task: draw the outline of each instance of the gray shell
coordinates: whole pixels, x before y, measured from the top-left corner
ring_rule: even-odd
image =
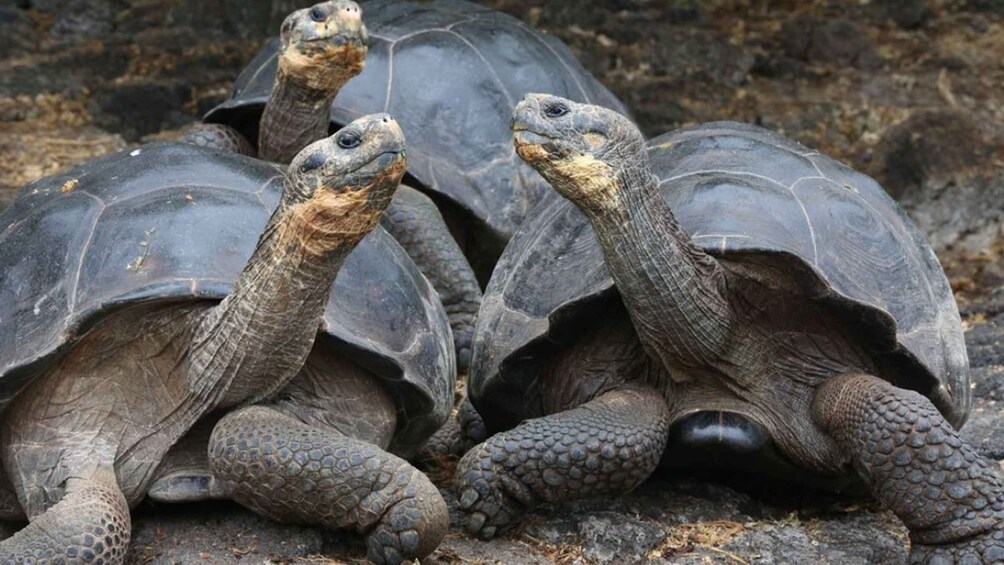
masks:
[[[860,322],[863,342],[900,369],[894,383],[927,394],[952,423],[962,425],[971,407],[968,364],[959,312],[943,270],[923,234],[873,179],[773,132],[745,124],[717,122],[665,134],[648,142],[653,171],[660,177],[663,196],[697,245],[722,261],[741,256],[768,254],[788,258],[792,273],[810,285],[819,300]],[[496,427],[507,428],[523,419],[524,394],[531,390],[542,358],[566,341],[583,324],[596,323],[600,304],[616,295],[590,224],[566,199],[555,197],[538,207],[514,236],[498,264],[484,297],[477,324],[469,389],[477,409]]]
[[[156,143],[89,162],[24,186],[13,205],[0,215],[0,410],[37,373],[54,362],[102,317],[122,305],[149,301],[220,300],[228,293],[250,255],[281,193],[284,169],[260,161],[185,144]],[[316,345],[341,349],[385,380],[399,407],[399,424],[392,448],[409,455],[446,419],[452,404],[455,369],[448,322],[436,294],[398,244],[379,227],[359,244],[338,273]]]
[[[528,92],[545,92],[626,112],[622,104],[578,63],[567,47],[554,37],[532,29],[516,18],[462,0],[436,0],[421,3],[375,0],[361,4],[371,43],[363,73],[349,81],[333,102],[332,120],[339,127],[364,114],[389,111],[400,122],[408,141],[408,172],[424,189],[447,197],[482,223],[499,243],[508,240],[535,200],[548,189],[544,181],[515,155],[509,125],[515,104]],[[278,40],[267,43],[237,79],[230,98],[207,114],[204,121],[231,125],[255,142],[259,119],[276,75]]]

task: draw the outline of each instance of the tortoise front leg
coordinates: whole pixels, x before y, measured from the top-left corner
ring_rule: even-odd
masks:
[[[669,408],[658,390],[644,388],[629,388],[608,392],[574,409],[525,422],[513,429],[496,435],[467,453],[458,466],[455,482],[461,508],[467,516],[466,530],[483,538],[489,538],[525,511],[545,502],[562,502],[602,494],[620,494],[630,491],[647,478],[657,466],[667,441],[669,425]]]
[[[381,219],[381,224],[407,252],[438,293],[447,313],[453,333],[459,368],[466,369],[470,361],[474,322],[483,296],[473,270],[459,246],[452,236],[439,210],[429,197],[415,189],[401,185]]]
[[[912,544],[910,563],[999,563],[1004,561],[1004,486],[995,472],[970,446],[961,440],[956,430],[947,422],[928,399],[917,393],[901,389],[873,376],[849,374],[827,381],[815,395],[812,411],[815,422],[848,452],[855,467],[875,497],[890,508],[908,527]]]
[[[403,460],[373,445],[347,437],[332,429],[315,428],[271,408],[251,405],[228,414],[214,427],[209,446],[210,468],[226,493],[237,502],[265,516],[280,521],[318,524],[334,528],[352,528],[367,535],[368,558],[377,563],[397,564],[404,560],[424,557],[435,549],[446,533],[449,523],[448,511],[439,492],[429,479]]]
[[[9,538],[0,542],[0,563],[104,563],[108,565],[118,565],[124,563],[130,537],[131,527],[129,509],[124,496],[116,483],[113,471],[109,470],[97,478],[71,478],[67,480],[65,493],[62,499],[43,513],[33,518],[27,526]]]

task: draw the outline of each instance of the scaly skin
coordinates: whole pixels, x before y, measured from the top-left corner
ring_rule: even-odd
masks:
[[[418,459],[424,462],[430,461],[435,462],[439,457],[458,456],[462,455],[487,438],[487,432],[483,421],[467,397],[465,397],[458,409],[457,414],[449,419],[427,442]]]
[[[267,407],[252,406],[230,413],[217,424],[211,437],[209,451],[211,470],[230,498],[259,513],[279,521],[321,524],[333,528],[352,528],[367,536],[368,558],[375,563],[397,564],[406,559],[422,558],[434,550],[445,535],[449,525],[448,512],[439,492],[429,479],[403,460],[373,445],[350,438],[334,431],[315,428]]]
[[[459,425],[461,440],[465,446],[464,450],[465,452],[474,446],[485,441],[488,435],[486,426],[481,416],[471,402],[469,396],[465,395],[464,399],[458,409],[456,419]]]
[[[469,532],[485,539],[493,537],[499,529],[509,525],[524,512],[544,502],[560,502],[603,494],[620,494],[630,491],[647,478],[656,468],[666,444],[669,425],[669,408],[655,389],[627,388],[606,393],[572,410],[528,421],[513,429],[494,436],[465,455],[458,466],[455,482],[461,508],[467,517],[465,527]]]
[[[114,482],[114,476],[109,471],[107,480],[68,479],[66,495],[59,502],[37,517],[26,527],[0,544],[0,561],[6,564],[37,563],[62,563],[68,565],[95,563],[114,565],[123,564],[130,537],[130,518],[128,506],[122,493]]]
[[[204,124],[200,123],[190,127],[179,140],[181,142],[238,154],[253,157],[257,156],[257,151],[243,135],[233,128],[222,124]]]
[[[435,465],[440,461],[455,455],[462,455],[466,450],[464,446],[460,428],[456,418],[451,416],[427,441],[417,457],[417,462],[423,466],[431,463]]]
[[[843,375],[826,382],[813,399],[813,413],[816,423],[833,436],[850,455],[853,464],[876,498],[891,509],[908,527],[912,544],[910,563],[942,564],[957,563],[1004,563],[1004,488],[999,477],[944,419],[928,399],[917,393],[898,388],[876,377],[850,374]]]
[[[416,190],[402,185],[381,220],[381,224],[404,248],[436,290],[446,310],[453,331],[458,367],[462,372],[469,366],[475,319],[480,305],[482,294],[473,270],[459,246],[452,236],[439,210],[430,198]]]

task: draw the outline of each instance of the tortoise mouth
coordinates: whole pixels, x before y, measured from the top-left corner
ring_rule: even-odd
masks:
[[[554,142],[556,138],[527,129],[519,123],[513,126],[513,138],[516,145],[520,146],[543,145]]]
[[[349,173],[355,173],[374,166],[378,169],[388,166],[395,161],[403,160],[406,152],[402,149],[395,149],[381,152],[365,162],[346,172]]]
[[[366,42],[358,32],[345,32],[343,33],[338,33],[329,37],[316,38],[305,40],[303,44],[313,47],[331,47],[342,48],[346,47],[357,48],[363,48],[367,46]]]

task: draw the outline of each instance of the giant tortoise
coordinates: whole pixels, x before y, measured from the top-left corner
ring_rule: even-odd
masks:
[[[281,27],[271,67],[265,75],[270,81],[260,104],[248,104],[240,114],[221,113],[218,120],[196,125],[187,132],[182,141],[239,153],[285,164],[304,146],[329,134],[332,101],[345,83],[363,69],[369,39],[359,6],[351,0],[330,0],[288,14]],[[469,360],[474,318],[480,304],[481,290],[475,275],[435,204],[424,194],[407,186],[401,186],[380,222],[406,250],[436,289],[450,317],[458,358],[464,370]]]
[[[547,191],[545,182],[515,155],[508,126],[512,110],[523,94],[538,90],[623,111],[623,105],[583,67],[561,41],[510,16],[464,0],[437,0],[425,1],[371,0],[362,4],[370,44],[363,71],[339,90],[331,110],[333,128],[371,112],[391,112],[400,122],[409,140],[409,170],[405,181],[433,197],[481,277],[486,279],[503,247],[530,208]],[[281,62],[283,41],[267,42],[238,78],[229,98],[206,114],[205,122],[228,124],[252,140],[269,133],[260,129],[260,119]]]
[[[488,287],[476,330],[470,397],[495,436],[468,453],[457,468],[456,483],[468,529],[487,537],[539,502],[626,491],[641,483],[659,464],[725,466],[824,484],[856,479],[902,519],[911,532],[913,562],[999,562],[1004,559],[1004,490],[997,474],[957,433],[971,406],[968,365],[959,313],[946,277],[924,236],[875,181],[821,154],[759,127],[727,122],[699,125],[645,141],[635,125],[616,112],[551,96],[533,94],[516,107],[513,126],[516,149],[563,197],[537,209],[510,243]]]
[[[27,185],[0,219],[0,394],[3,471],[0,517],[31,520],[28,526],[0,544],[0,560],[11,562],[121,563],[130,537],[129,510],[151,490],[164,499],[184,500],[225,496],[273,519],[353,528],[367,536],[371,560],[392,563],[431,552],[445,533],[449,518],[439,493],[427,478],[389,450],[404,456],[414,453],[450,412],[455,369],[447,319],[433,291],[398,244],[376,224],[405,170],[402,131],[389,115],[361,117],[332,136],[305,147],[287,169],[250,158],[186,144],[153,144],[93,161]],[[201,451],[204,481],[187,481],[175,459]],[[183,450],[192,429],[208,430]]]

